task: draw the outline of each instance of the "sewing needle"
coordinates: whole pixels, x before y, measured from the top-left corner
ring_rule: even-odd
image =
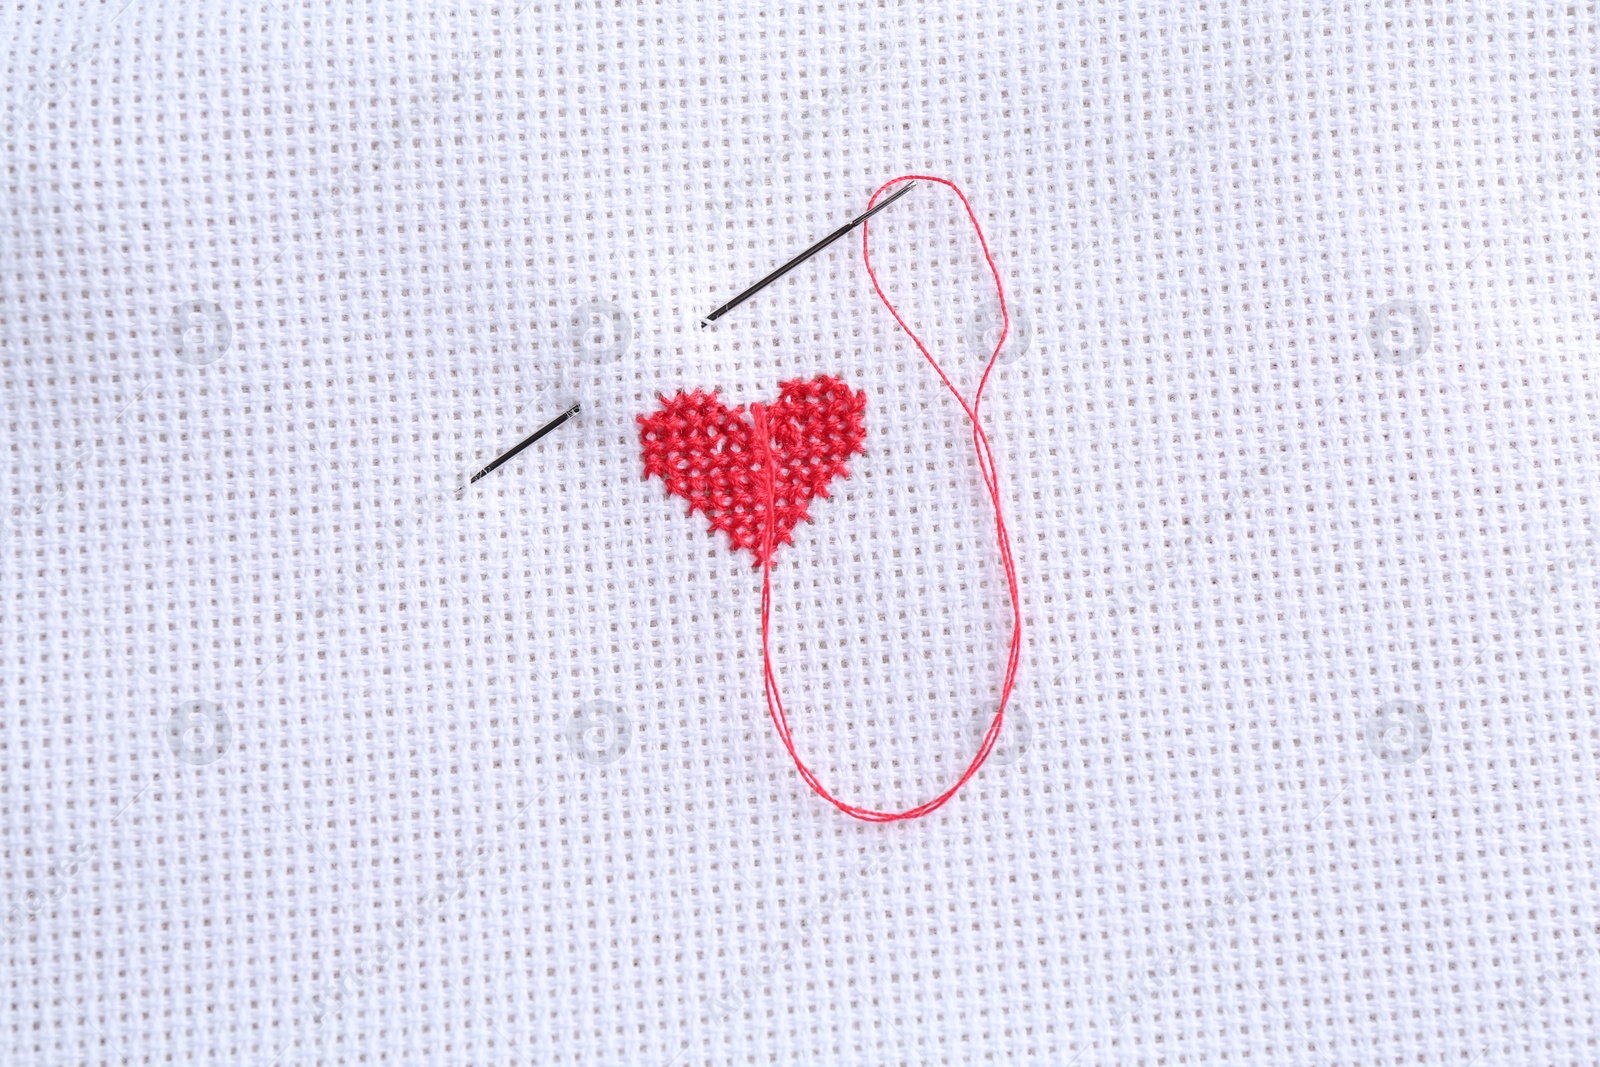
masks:
[[[580,408],[579,403],[574,403],[570,408],[532,433],[526,438],[471,476],[469,484],[474,483],[491,473],[578,413]]]
[[[909,180],[906,184],[878,204],[814,244],[706,316],[702,321],[702,327],[712,324],[725,314],[779,279],[795,267],[817,254],[911,190],[917,182]]]

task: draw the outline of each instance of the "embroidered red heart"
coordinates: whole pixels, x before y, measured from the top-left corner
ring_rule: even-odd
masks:
[[[726,531],[734,549],[748,549],[762,565],[768,490],[765,459],[770,453],[774,477],[771,487],[775,518],[770,544],[774,554],[779,544],[792,543],[792,529],[802,519],[810,520],[809,503],[813,497],[828,498],[827,485],[835,477],[848,477],[847,459],[864,451],[866,396],[831,375],[780,383],[780,398],[770,406],[752,405],[750,421],[744,417],[744,407],[728,408],[713,393],[695,391],[662,398],[659,411],[637,417],[643,449],[644,477],[660,476],[671,493],[689,500],[689,514],[699,511],[709,519],[711,530]],[[765,425],[767,442],[757,437],[758,427]]]

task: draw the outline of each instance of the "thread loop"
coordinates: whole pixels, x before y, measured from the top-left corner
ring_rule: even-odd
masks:
[[[752,405],[752,446],[759,454],[758,490],[764,494],[765,512],[760,522],[761,549],[758,555],[764,573],[761,610],[764,689],[773,725],[803,780],[816,793],[846,815],[866,822],[893,822],[918,818],[942,807],[980,770],[998,741],[1019,667],[1023,628],[1015,564],[1003,512],[1002,495],[993,451],[979,416],[983,393],[1009,331],[1003,284],[972,206],[960,189],[948,179],[924,175],[905,175],[886,182],[871,196],[869,211],[888,188],[908,180],[928,181],[951,188],[959,198],[975,230],[1000,300],[1002,331],[969,406],[923,342],[914,333],[886,295],[870,261],[867,223],[862,224],[863,261],[877,295],[962,407],[972,426],[973,445],[983,483],[993,505],[997,546],[1007,580],[1013,625],[1010,648],[995,714],[974,757],[958,780],[938,796],[900,812],[885,812],[846,803],[833,796],[807,766],[795,747],[780,693],[770,649],[773,525],[766,517],[776,514],[775,486],[779,475],[765,411],[760,404]]]

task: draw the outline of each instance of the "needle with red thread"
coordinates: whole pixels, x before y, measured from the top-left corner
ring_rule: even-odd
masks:
[[[702,326],[710,325],[735,307],[752,297],[802,263],[819,253],[907,193],[916,185],[916,181],[908,181],[904,186],[870,209],[820,240],[752,285],[712,312],[702,320]]]

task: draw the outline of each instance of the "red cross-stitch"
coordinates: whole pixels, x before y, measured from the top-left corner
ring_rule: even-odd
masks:
[[[733,549],[749,549],[757,566],[770,561],[762,555],[767,496],[764,465],[770,453],[774,470],[772,489],[774,520],[770,542],[773,553],[779,544],[792,543],[792,530],[801,519],[810,520],[809,503],[814,497],[828,498],[828,485],[834,478],[848,476],[847,460],[864,450],[866,395],[827,375],[811,379],[782,382],[779,399],[769,406],[753,405],[748,419],[743,406],[728,408],[711,392],[682,392],[662,398],[659,410],[639,417],[645,477],[660,476],[670,492],[689,501],[689,513],[699,512],[708,518],[711,530],[727,532]],[[766,426],[767,442],[757,439],[760,425]]]

